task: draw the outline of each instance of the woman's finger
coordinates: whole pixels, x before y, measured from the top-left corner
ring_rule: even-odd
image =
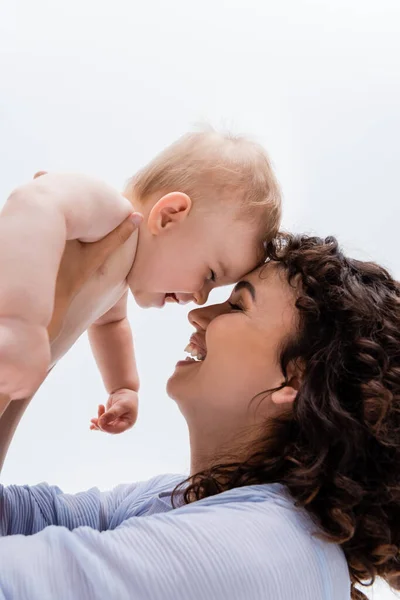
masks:
[[[85,265],[89,270],[89,275],[95,272],[115,250],[128,240],[131,235],[141,224],[143,217],[140,213],[134,212],[124,221],[104,238],[97,242],[85,244],[83,247],[85,252]],[[34,174],[34,179],[47,174],[47,171],[39,171]]]
[[[143,216],[139,213],[133,213],[115,229],[104,238],[96,242],[85,244],[85,261],[90,267],[93,272],[97,270],[114,251],[124,243],[125,243],[132,234],[139,226],[143,219]]]

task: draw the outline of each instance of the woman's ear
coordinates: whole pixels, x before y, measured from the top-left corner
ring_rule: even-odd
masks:
[[[191,210],[192,204],[191,198],[187,194],[180,192],[172,192],[165,195],[156,202],[149,214],[147,223],[149,231],[153,235],[158,235],[172,226],[183,222]]]
[[[300,381],[298,377],[292,377],[285,386],[278,390],[272,393],[271,398],[272,402],[277,405],[292,404],[296,398],[300,387]]]

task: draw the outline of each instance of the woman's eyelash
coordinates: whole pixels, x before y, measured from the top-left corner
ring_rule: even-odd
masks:
[[[244,310],[243,309],[240,305],[233,303],[229,301],[228,300],[228,304],[232,310],[240,311]]]

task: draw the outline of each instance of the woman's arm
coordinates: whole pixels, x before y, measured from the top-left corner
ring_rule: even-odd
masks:
[[[98,531],[102,531],[115,528],[128,519],[139,514],[144,497],[148,499],[167,489],[172,490],[183,478],[178,476],[164,475],[153,478],[149,481],[120,485],[108,492],[102,492],[95,488],[76,494],[65,494],[56,486],[51,486],[45,483],[34,486],[17,486],[13,485],[6,487],[0,485],[0,542],[4,537],[17,535],[30,536],[38,533],[50,526],[58,526],[66,528],[71,531],[80,527],[85,526]]]
[[[35,486],[14,486],[4,487],[0,485],[0,542],[3,537],[18,535],[29,536],[37,533],[52,525],[65,527],[71,530],[83,526],[87,526],[99,531],[109,528],[111,519],[118,507],[128,495],[132,493],[138,484],[122,485],[109,492],[101,492],[96,488],[80,493],[72,495],[63,493],[58,487],[43,483]]]
[[[10,402],[0,419],[0,473],[1,473],[8,450],[19,423],[31,399],[31,398],[21,400],[17,400]]]
[[[7,409],[8,406],[10,402],[10,398],[8,395],[4,394],[0,394],[0,420],[1,418]]]
[[[101,533],[85,526],[71,531],[63,527],[48,527],[39,533],[29,537],[13,536],[0,539],[0,597],[24,598],[29,588],[29,599],[57,598],[57,600],[82,599],[105,600],[110,598],[152,600],[223,599],[235,600],[262,598],[252,594],[251,568],[254,558],[260,566],[260,557],[256,557],[257,545],[252,534],[258,525],[242,527],[244,511],[224,509],[187,507],[164,514],[131,518],[114,530]],[[247,561],[243,561],[242,544],[245,539],[249,540]],[[280,595],[274,595],[265,588],[263,598],[280,599]]]
[[[29,537],[14,536],[0,539],[0,597],[37,599],[54,598],[58,600],[106,600],[110,598],[152,600],[288,600],[294,598],[301,600],[320,600],[324,598],[350,598],[350,585],[345,558],[337,546],[312,538],[312,527],[309,532],[292,511],[267,502],[260,496],[254,501],[231,502],[221,494],[215,497],[163,513],[129,517],[116,529],[101,532],[83,526],[72,531],[62,527],[48,527],[40,533]],[[143,495],[138,509],[143,506]]]

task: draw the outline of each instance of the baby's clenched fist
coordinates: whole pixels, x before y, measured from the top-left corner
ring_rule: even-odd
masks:
[[[90,430],[100,430],[108,433],[115,434],[121,433],[131,428],[136,423],[138,412],[138,395],[136,391],[129,389],[120,389],[111,394],[106,405],[99,405],[97,418],[91,419]]]

